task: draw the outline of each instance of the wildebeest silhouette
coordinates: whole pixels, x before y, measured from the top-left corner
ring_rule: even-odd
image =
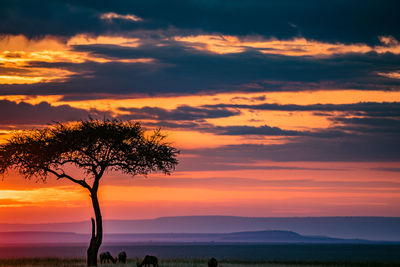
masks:
[[[213,256],[208,262],[208,267],[216,267],[218,266],[218,262]]]
[[[112,257],[111,253],[108,251],[106,252],[104,252],[100,254],[100,263],[110,263],[108,262],[116,263],[116,259]]]
[[[137,267],[148,267],[152,266],[155,267],[159,267],[158,262],[158,258],[154,256],[146,255],[141,264],[140,265],[138,261],[137,263]]]
[[[127,260],[127,255],[125,251],[123,251],[119,253],[118,256],[118,261],[119,263],[123,263],[125,264]]]

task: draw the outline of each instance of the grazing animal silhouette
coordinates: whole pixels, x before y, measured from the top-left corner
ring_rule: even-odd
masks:
[[[118,256],[118,262],[123,263],[125,264],[127,260],[127,255],[125,251],[123,251],[119,253]]]
[[[155,267],[159,267],[158,262],[158,258],[154,256],[146,255],[141,264],[140,265],[137,261],[137,267],[148,267],[152,266]]]
[[[110,263],[108,262],[116,263],[116,259],[112,257],[111,253],[107,251],[108,252],[104,252],[100,254],[100,262],[103,263]]]
[[[213,256],[208,262],[208,267],[216,267],[218,266],[218,262]]]

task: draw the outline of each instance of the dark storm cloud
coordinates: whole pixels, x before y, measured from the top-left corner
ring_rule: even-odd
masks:
[[[20,124],[43,124],[55,122],[70,121],[86,119],[90,116],[108,115],[106,114],[101,114],[97,111],[93,110],[89,112],[85,110],[73,108],[67,105],[57,106],[52,106],[45,101],[35,105],[23,102],[17,103],[5,100],[0,100],[0,124],[4,126]]]
[[[241,114],[239,113],[241,112],[233,110],[229,110],[225,108],[200,108],[188,106],[180,106],[175,109],[170,110],[154,107],[132,108],[120,108],[121,111],[129,112],[130,114],[122,117],[126,119],[132,118],[149,119],[165,121],[166,120],[178,121],[185,120],[201,120],[209,118],[219,118],[228,117]]]
[[[391,35],[400,40],[400,30],[398,26],[398,11],[400,7],[399,1],[347,1],[343,0],[335,1],[297,1],[293,0],[277,1],[240,0],[220,1],[177,0],[165,1],[161,0],[125,1],[49,1],[34,2],[27,0],[7,0],[1,2],[0,13],[2,20],[0,32],[16,34],[20,33],[30,36],[42,36],[48,34],[68,36],[81,32],[100,33],[107,31],[120,32],[139,28],[144,29],[164,29],[170,27],[178,28],[188,32],[202,31],[236,35],[258,34],[268,37],[274,37],[286,39],[301,35],[307,38],[334,42],[356,43],[354,42],[377,43],[377,36],[384,35]],[[124,15],[133,14],[143,18],[143,22],[138,23],[117,19],[111,22],[102,21],[98,15],[108,12],[113,12]]]

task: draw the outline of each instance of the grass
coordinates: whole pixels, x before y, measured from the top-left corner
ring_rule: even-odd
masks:
[[[279,261],[257,262],[244,261],[224,260],[220,260],[219,266],[224,267],[287,267],[291,266],[310,267],[320,267],[324,266],[335,267],[354,267],[358,266],[367,267],[371,267],[375,266],[380,267],[385,267],[400,266],[400,262],[329,262],[307,261]],[[42,258],[14,258],[10,259],[0,259],[0,267],[76,267],[85,267],[86,263],[84,259]],[[160,261],[160,267],[207,267],[207,260],[195,259],[188,260],[180,259],[165,259]],[[99,264],[98,267],[132,267],[136,266],[136,260],[128,260],[128,264]]]

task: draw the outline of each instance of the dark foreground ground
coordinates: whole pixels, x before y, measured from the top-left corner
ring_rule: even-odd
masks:
[[[136,258],[143,258],[146,254],[155,255],[160,258],[161,262],[160,266],[171,267],[195,267],[206,266],[206,258],[217,257],[223,267],[254,266],[400,266],[400,245],[356,244],[313,244],[309,245],[303,244],[265,244],[261,245],[247,244],[238,244],[234,245],[220,244],[139,244],[113,245],[107,244],[101,247],[101,251],[109,251],[114,255],[123,250],[127,252],[129,264],[124,266],[136,266]],[[0,266],[85,266],[84,257],[85,259],[86,246],[80,245],[59,246],[55,245],[35,245],[30,246],[4,245],[0,246]]]
[[[291,266],[310,267],[321,267],[325,266],[330,267],[354,267],[358,266],[363,267],[392,267],[399,266],[400,262],[344,262],[340,261],[336,262],[332,261],[328,262],[320,261],[239,261],[223,259],[219,261],[219,266],[224,267],[287,267]],[[82,267],[86,266],[84,259],[74,259],[52,258],[15,258],[13,259],[0,259],[0,266],[5,267]],[[207,267],[207,259],[160,259],[159,263],[160,267]],[[131,259],[125,264],[112,264],[108,263],[104,264],[99,264],[100,267],[135,267],[137,262],[135,259]]]

